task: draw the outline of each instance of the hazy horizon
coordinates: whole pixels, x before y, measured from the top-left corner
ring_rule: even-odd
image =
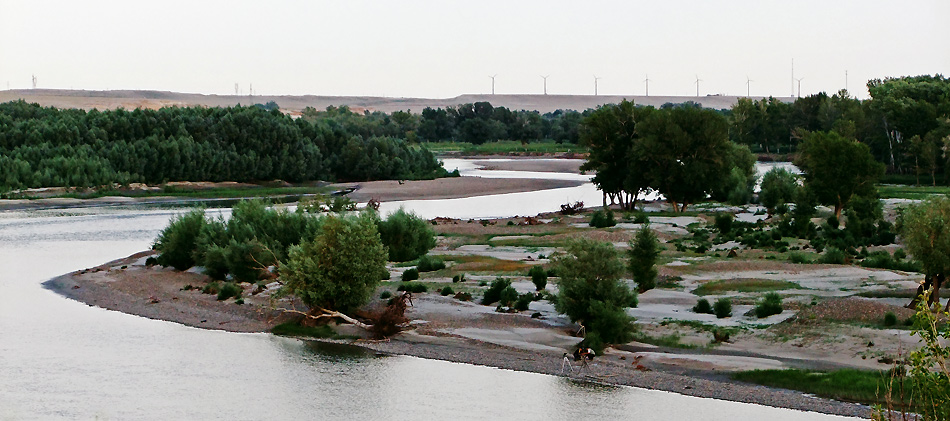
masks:
[[[690,1],[658,2],[485,2],[465,4],[418,0],[402,2],[168,2],[145,4],[111,1],[72,2],[0,0],[0,89],[29,89],[35,74],[38,88],[88,90],[146,90],[225,95],[248,94],[252,84],[255,95],[377,96],[417,98],[452,98],[460,95],[491,93],[491,75],[496,75],[496,94],[541,94],[546,74],[548,94],[593,95],[595,74],[600,95],[644,95],[649,74],[649,96],[696,96],[699,77],[699,97],[710,94],[788,97],[799,92],[790,72],[793,58],[802,96],[824,91],[831,94],[846,86],[853,95],[865,99],[868,79],[949,72],[950,52],[944,45],[950,31],[943,21],[950,15],[950,2],[935,0],[905,2],[899,8],[884,0],[831,2],[810,0],[789,4],[755,1],[704,2]]]

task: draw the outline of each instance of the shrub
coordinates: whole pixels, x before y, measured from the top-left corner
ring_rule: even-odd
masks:
[[[789,262],[799,264],[804,264],[811,263],[811,260],[806,253],[798,252],[792,252],[788,254],[788,258]]]
[[[435,246],[435,233],[427,222],[413,213],[404,210],[401,208],[378,223],[379,234],[383,244],[389,249],[389,260],[399,262],[413,260],[418,258],[426,253]]]
[[[777,293],[772,292],[765,294],[762,300],[755,305],[754,310],[756,317],[763,318],[782,313],[783,309],[781,296]]]
[[[835,247],[828,247],[824,253],[819,260],[821,263],[830,264],[845,264],[847,257],[846,253],[842,250]]]
[[[781,209],[782,205],[792,202],[795,198],[796,191],[798,187],[795,175],[782,168],[774,167],[764,174],[760,187],[759,200],[761,204],[771,211],[776,211]]]
[[[890,312],[886,312],[883,318],[883,325],[888,327],[897,325],[897,317],[895,313],[888,311]]]
[[[530,293],[525,293],[520,295],[515,303],[514,308],[518,311],[524,311],[528,310],[530,304],[534,299],[534,294]]]
[[[894,259],[901,260],[905,259],[908,256],[903,248],[899,248],[895,250],[893,255]]]
[[[220,301],[225,300],[232,297],[240,297],[243,291],[241,287],[236,284],[232,282],[226,282],[220,289],[217,295],[217,300]]]
[[[467,279],[465,279],[465,275],[464,273],[462,274],[458,274],[454,276],[453,275],[452,282],[454,283],[463,282]]]
[[[419,271],[415,268],[409,268],[402,273],[401,278],[402,281],[405,282],[411,281],[419,279]]]
[[[602,209],[595,211],[592,216],[589,225],[595,228],[602,228],[611,227],[616,225],[616,221],[613,212],[608,208],[602,208]]]
[[[244,282],[253,282],[259,280],[262,270],[276,262],[276,256],[265,248],[265,246],[255,239],[240,242],[232,238],[224,252],[224,260],[226,263],[228,272],[236,280]]]
[[[446,266],[443,260],[438,258],[427,255],[423,255],[425,256],[420,257],[417,264],[417,268],[419,272],[429,272],[444,269]]]
[[[482,301],[482,305],[490,305],[498,302],[501,298],[502,291],[511,287],[511,280],[499,277],[494,280],[484,294]]]
[[[428,287],[425,284],[416,282],[403,282],[397,289],[397,291],[406,291],[412,293],[425,293],[428,291]]]
[[[392,293],[391,292],[387,290],[388,291],[383,291],[380,295],[379,299],[388,299],[392,297]]]
[[[238,297],[234,302],[234,303],[239,305],[243,305],[245,302],[243,297]]]
[[[732,306],[730,298],[719,298],[713,305],[713,312],[717,318],[724,318],[732,316]]]
[[[528,274],[531,278],[533,283],[538,291],[544,290],[546,286],[548,277],[547,273],[541,265],[535,265],[529,270]]]
[[[453,296],[457,299],[461,301],[470,301],[472,300],[472,296],[470,293],[466,292],[458,292]]]
[[[698,301],[696,305],[692,308],[693,312],[703,314],[713,314],[713,310],[712,306],[708,300],[703,298]]]
[[[443,296],[446,296],[451,295],[455,293],[453,289],[449,286],[445,286],[440,290],[440,294]]]
[[[145,262],[145,264],[147,267],[151,267],[157,265],[158,263],[158,259],[154,257],[148,257]]]
[[[195,265],[193,255],[195,251],[198,237],[206,221],[203,209],[195,209],[183,215],[176,216],[159,235],[152,247],[161,253],[156,260],[159,265],[173,267],[177,270],[185,270]]]
[[[221,288],[221,283],[216,281],[208,284],[204,286],[201,290],[202,293],[207,294],[218,294]]]
[[[628,268],[631,273],[633,278],[637,285],[638,292],[642,293],[655,287],[656,279],[657,275],[656,262],[661,250],[659,241],[655,234],[649,226],[643,225],[638,231],[635,237],[629,244],[630,248],[628,252],[630,259],[628,264]]]
[[[649,218],[646,212],[638,212],[634,215],[633,222],[639,224],[644,224],[649,223]]]
[[[498,302],[500,306],[512,307],[515,302],[519,297],[518,293],[513,287],[509,286],[501,291]]]
[[[730,213],[720,213],[715,216],[715,225],[717,229],[720,233],[720,235],[727,235],[731,232],[733,224],[734,219],[734,215]]]

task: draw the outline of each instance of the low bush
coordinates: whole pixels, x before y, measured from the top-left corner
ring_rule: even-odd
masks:
[[[428,287],[425,284],[416,282],[403,282],[397,289],[397,291],[406,291],[412,293],[425,293],[428,291]]]
[[[634,216],[633,221],[634,223],[639,224],[644,224],[649,223],[649,219],[648,215],[644,212],[637,212]]]
[[[782,313],[783,310],[782,299],[779,293],[771,292],[764,295],[762,300],[755,305],[754,310],[756,317],[763,318],[773,315]]]
[[[892,312],[886,312],[883,318],[883,325],[889,327],[894,326],[897,324],[898,320],[896,314]]]
[[[232,282],[226,282],[220,289],[217,295],[217,300],[220,301],[225,300],[232,297],[240,297],[243,291],[241,287],[236,284]]]
[[[901,260],[905,259],[908,256],[903,248],[899,248],[894,251],[893,255],[894,259]]]
[[[389,260],[399,262],[414,260],[422,256],[435,246],[435,233],[428,222],[415,214],[404,210],[401,208],[383,220],[378,222],[378,230],[382,241],[389,251]]]
[[[176,216],[159,235],[152,247],[161,253],[156,259],[157,263],[163,266],[171,266],[178,270],[185,270],[195,265],[193,255],[197,245],[197,240],[202,228],[206,223],[204,209],[195,209],[183,215]]]
[[[788,254],[788,261],[792,263],[801,264],[805,264],[812,263],[812,261],[809,257],[807,253],[799,252],[792,252]]]
[[[818,261],[821,263],[828,264],[845,264],[847,259],[847,255],[844,251],[834,247],[828,247]]]
[[[534,299],[535,295],[531,293],[525,293],[520,295],[515,303],[514,308],[518,311],[524,311],[528,310],[530,304]]]
[[[613,212],[608,208],[604,208],[594,212],[589,223],[590,226],[596,228],[602,228],[611,227],[616,225],[616,221]]]
[[[713,312],[717,318],[724,318],[732,316],[732,306],[730,298],[720,298],[714,303],[713,308]]]
[[[454,283],[463,282],[467,279],[465,279],[465,275],[464,273],[462,274],[458,274],[454,276],[453,275],[452,282]]]
[[[446,266],[443,260],[438,258],[427,255],[425,255],[418,259],[417,268],[419,272],[429,272],[444,269]]]
[[[698,301],[696,305],[692,308],[693,312],[703,314],[713,314],[713,310],[712,306],[708,300],[703,298]]]
[[[443,296],[446,296],[451,295],[455,293],[453,289],[449,286],[445,286],[440,290],[440,294]]]
[[[734,215],[730,213],[720,213],[715,216],[715,225],[717,229],[720,233],[720,235],[727,235],[731,232],[733,224],[734,219]]]
[[[540,265],[535,265],[529,270],[528,274],[531,278],[533,283],[535,285],[537,292],[545,289],[547,282],[548,275],[544,268]]]
[[[458,292],[453,296],[457,299],[461,301],[471,301],[473,297],[470,293],[466,292]]]
[[[383,291],[380,295],[379,299],[388,299],[392,297],[392,293],[391,292],[387,290],[388,291]]]
[[[502,293],[506,289],[511,287],[511,280],[499,277],[494,280],[485,292],[483,296],[482,303],[484,305],[490,305],[500,301]]]
[[[418,269],[414,268],[409,268],[402,273],[401,278],[402,281],[405,282],[411,281],[419,279],[419,273]]]
[[[207,294],[211,294],[213,295],[218,294],[221,288],[221,283],[216,281],[210,283],[206,285],[202,288],[201,292]]]

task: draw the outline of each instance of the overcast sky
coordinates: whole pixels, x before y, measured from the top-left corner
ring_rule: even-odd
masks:
[[[863,0],[729,1],[420,1],[412,0],[390,1],[22,1],[0,0],[0,89],[30,88],[32,75],[36,75],[39,88],[108,89],[146,89],[232,95],[237,82],[243,95],[252,83],[256,94],[368,95],[439,98],[492,91],[490,75],[496,74],[496,93],[542,93],[542,75],[548,75],[549,94],[592,94],[597,75],[600,94],[643,95],[647,75],[651,95],[695,95],[698,75],[700,94],[745,95],[749,77],[752,95],[788,96],[799,88],[791,79],[792,59],[803,95],[845,88],[845,71],[852,94],[866,98],[865,82],[870,78],[950,72],[950,0],[904,1]]]

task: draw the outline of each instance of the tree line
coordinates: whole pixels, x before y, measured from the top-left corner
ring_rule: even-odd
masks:
[[[291,182],[314,180],[359,181],[377,179],[412,179],[433,178],[445,174],[437,160],[427,149],[411,145],[401,138],[382,135],[363,135],[328,120],[314,121],[292,118],[277,111],[255,106],[240,106],[221,108],[187,107],[168,107],[157,110],[146,109],[101,111],[95,110],[59,109],[19,101],[0,104],[0,191],[21,188],[59,186],[89,187],[119,183],[141,182],[155,184],[171,181],[247,181],[280,179]]]

